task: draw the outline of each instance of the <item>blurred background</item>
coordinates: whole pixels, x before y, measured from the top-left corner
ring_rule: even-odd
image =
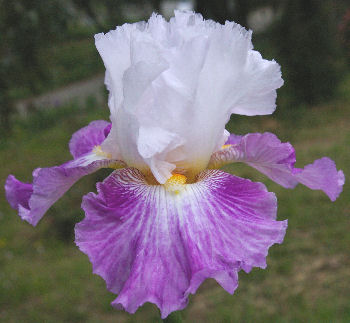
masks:
[[[281,65],[285,84],[278,92],[278,107],[275,115],[260,117],[233,116],[228,126],[229,130],[238,134],[269,131],[276,133],[282,141],[289,141],[296,147],[298,168],[323,156],[331,156],[346,175],[350,175],[350,0],[200,0],[194,1],[146,0],[0,0],[0,176],[1,180],[0,197],[0,322],[160,322],[158,309],[148,303],[132,315],[113,309],[109,303],[116,297],[107,291],[101,278],[93,274],[88,259],[74,245],[73,225],[83,219],[83,212],[79,209],[82,195],[95,190],[95,183],[104,179],[109,170],[102,170],[81,180],[51,209],[35,229],[20,220],[5,201],[3,185],[8,174],[13,173],[21,180],[31,182],[31,172],[34,168],[58,165],[69,159],[68,142],[73,132],[95,119],[108,119],[109,114],[103,80],[104,66],[94,46],[93,34],[106,31],[124,23],[147,19],[154,10],[169,18],[175,9],[194,10],[211,19],[221,22],[233,20],[253,31],[253,44],[264,58],[274,59]],[[331,322],[350,322],[350,222],[350,189],[347,183],[340,198],[334,204],[322,193],[298,187],[293,191],[283,189],[244,165],[236,165],[225,168],[236,175],[263,182],[277,195],[279,203],[278,218],[290,220],[284,244],[271,247],[266,270],[255,269],[248,275],[240,272],[240,286],[232,297],[212,280],[206,281],[181,314],[184,322]],[[181,320],[174,315],[173,322]]]

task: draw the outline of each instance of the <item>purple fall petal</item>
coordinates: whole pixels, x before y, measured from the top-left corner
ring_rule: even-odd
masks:
[[[102,120],[97,120],[92,122],[88,125],[75,132],[72,137],[69,143],[69,148],[72,155],[75,159],[87,153],[91,152],[94,147],[100,145],[104,141],[110,130],[111,125],[109,122]]]
[[[7,199],[12,207],[18,211],[20,217],[24,220],[35,226],[49,208],[77,181],[82,177],[95,171],[101,168],[108,167],[112,164],[116,164],[116,160],[110,160],[89,154],[86,154],[77,159],[68,162],[62,165],[48,168],[38,168],[33,171],[33,184],[23,183],[19,181],[11,174],[8,178],[5,187]]]
[[[272,133],[255,133],[245,135],[237,142],[238,136],[233,135],[233,143],[231,147],[223,149],[213,154],[208,168],[217,168],[225,164],[236,162],[243,162],[255,168],[277,183],[287,188],[294,188],[299,182],[310,188],[324,191],[333,202],[341,192],[344,181],[344,175],[342,171],[337,171],[335,163],[330,159],[325,157],[316,161],[312,164],[308,165],[303,169],[294,168],[295,160],[296,162],[294,149],[290,143],[283,143]]]
[[[102,183],[97,184],[98,194],[90,193],[84,197],[82,206],[86,215],[85,219],[76,226],[76,243],[83,252],[87,254],[93,265],[93,271],[104,278],[109,290],[120,295],[111,304],[117,308],[121,307],[133,314],[144,302],[153,302],[160,308],[163,318],[173,311],[183,309],[188,301],[188,295],[195,292],[204,279],[212,277],[229,292],[233,293],[238,284],[238,271],[242,269],[248,271],[253,267],[266,268],[265,258],[271,245],[282,242],[288,221],[276,221],[276,199],[274,194],[267,191],[263,184],[253,182],[216,170],[208,170],[201,173],[197,183],[185,185],[182,191],[177,194],[167,191],[163,185],[148,185],[139,170],[129,168],[115,172]]]

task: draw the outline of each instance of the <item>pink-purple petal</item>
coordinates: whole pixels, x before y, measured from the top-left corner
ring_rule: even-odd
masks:
[[[104,136],[107,137],[108,136],[110,132],[112,127],[112,123],[109,123],[104,129]]]
[[[38,168],[33,171],[33,184],[23,183],[19,181],[11,174],[8,178],[5,187],[7,199],[12,207],[17,210],[20,217],[34,226],[36,225],[50,207],[77,181],[83,176],[94,172],[101,168],[108,167],[112,164],[115,165],[116,161],[101,158],[95,159],[88,154],[76,159],[68,162],[62,165],[48,168]]]
[[[18,211],[20,205],[26,208],[29,208],[28,201],[33,192],[33,185],[29,183],[24,183],[16,179],[14,175],[9,175],[6,181],[5,186],[6,197],[8,201],[12,208],[17,210]]]
[[[228,138],[226,142],[225,141],[225,145],[232,145],[236,144],[240,142],[243,136],[242,135],[238,135],[231,133]]]
[[[218,168],[225,164],[236,162],[243,162],[258,170],[280,185],[287,188],[294,188],[299,182],[310,188],[324,191],[329,197],[333,201],[337,198],[342,190],[344,182],[344,175],[342,171],[338,171],[334,162],[330,159],[326,157],[317,160],[312,164],[306,166],[302,169],[294,168],[295,160],[296,162],[294,147],[289,143],[283,143],[272,133],[254,133],[243,136],[239,141],[239,136],[232,135],[232,146],[221,150],[213,154],[208,168]]]
[[[115,172],[102,183],[98,184],[98,195],[90,193],[84,197],[82,206],[86,215],[85,219],[76,226],[76,242],[80,249],[88,255],[93,265],[93,272],[103,277],[110,291],[119,294],[111,305],[134,313],[145,301],[154,303],[160,308],[163,319],[172,311],[183,309],[188,301],[188,295],[195,292],[205,278],[215,278],[228,292],[233,293],[238,283],[238,271],[242,269],[248,271],[253,267],[265,268],[268,249],[272,244],[282,242],[287,225],[287,221],[276,221],[276,199],[274,194],[267,191],[263,184],[253,182],[216,170],[208,170],[201,173],[197,183],[185,185],[184,190],[177,194],[168,191],[161,185],[148,185],[139,170],[129,168]]]
[[[295,169],[295,176],[299,182],[311,189],[318,190],[322,190],[333,202],[337,199],[342,190],[342,188],[345,182],[345,178],[344,174],[341,170],[337,171],[334,161],[326,157],[313,161],[315,162],[306,166],[302,169]]]
[[[94,147],[100,145],[105,139],[109,133],[111,125],[109,122],[102,120],[97,120],[90,123],[90,124],[82,128],[74,133],[69,143],[69,148],[73,158],[77,158],[87,153],[91,152]]]

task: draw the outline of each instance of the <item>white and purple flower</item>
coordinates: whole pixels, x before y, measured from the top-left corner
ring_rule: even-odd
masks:
[[[189,294],[194,293],[205,278],[214,278],[228,293],[233,293],[238,284],[238,271],[243,270],[248,272],[254,267],[265,268],[268,250],[271,245],[283,242],[288,221],[276,221],[277,199],[262,183],[255,183],[218,170],[224,163],[243,162],[255,168],[283,187],[292,188],[301,183],[312,189],[323,190],[333,202],[343,189],[344,175],[329,158],[324,157],[302,169],[294,168],[295,152],[290,143],[283,143],[272,133],[254,133],[243,136],[231,135],[224,128],[232,113],[248,116],[270,114],[275,110],[276,89],[283,85],[279,64],[266,60],[252,47],[251,32],[232,22],[221,25],[191,12],[175,12],[175,17],[168,22],[158,15],[153,15],[147,23],[126,24],[106,34],[95,35],[96,45],[106,67],[105,83],[109,91],[110,122],[94,121],[74,134],[69,145],[73,160],[56,167],[36,169],[33,173],[33,184],[21,183],[12,174],[8,177],[5,188],[8,201],[24,220],[35,226],[49,208],[80,178],[101,168],[117,169],[103,182],[97,184],[97,194],[89,193],[83,198],[84,220],[76,225],[76,245],[88,255],[95,273],[102,276],[111,292],[118,294],[112,305],[133,313],[145,302],[155,303],[160,309],[163,317],[186,306]]]

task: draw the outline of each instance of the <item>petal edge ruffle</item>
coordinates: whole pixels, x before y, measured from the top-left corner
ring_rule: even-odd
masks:
[[[122,307],[132,313],[145,302],[153,302],[161,309],[163,319],[171,312],[186,307],[188,294],[195,292],[204,279],[212,277],[218,281],[228,292],[233,293],[238,283],[237,275],[239,270],[249,271],[253,267],[265,268],[268,249],[272,244],[282,242],[287,225],[287,221],[275,221],[276,213],[276,199],[274,194],[267,191],[263,184],[251,182],[220,171],[212,170],[202,172],[197,183],[185,185],[184,190],[178,194],[167,192],[163,185],[148,185],[139,170],[128,168],[123,170],[116,171],[102,183],[98,184],[98,194],[90,193],[84,197],[82,206],[86,214],[85,219],[76,225],[76,243],[82,252],[86,253],[93,265],[93,272],[103,277],[110,291],[119,295],[112,305],[118,308]]]

